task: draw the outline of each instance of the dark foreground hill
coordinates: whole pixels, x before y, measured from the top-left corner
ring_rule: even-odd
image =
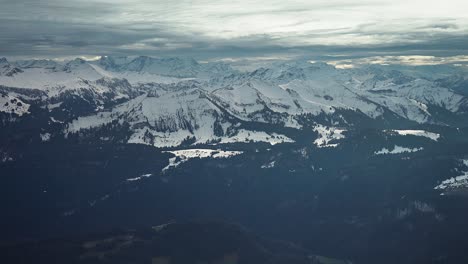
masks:
[[[188,222],[184,223],[172,223],[139,230],[118,230],[105,234],[76,238],[67,238],[44,241],[15,244],[0,247],[0,259],[2,263],[33,263],[37,264],[68,263],[135,264],[139,263],[164,264],[255,264],[344,264],[349,262],[314,255],[302,248],[287,242],[266,240],[256,236],[237,225],[218,222]]]

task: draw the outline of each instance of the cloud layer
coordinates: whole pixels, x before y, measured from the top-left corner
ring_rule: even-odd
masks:
[[[353,1],[349,0],[285,1],[180,0],[176,1],[142,0],[0,0],[0,56],[51,57],[109,55],[137,55],[141,54],[157,56],[173,55],[192,56],[202,59],[233,57],[290,56],[332,57],[337,56],[358,57],[392,55],[418,55],[451,56],[467,54],[468,44],[468,2],[461,0],[431,1],[414,0],[410,1],[404,0]]]

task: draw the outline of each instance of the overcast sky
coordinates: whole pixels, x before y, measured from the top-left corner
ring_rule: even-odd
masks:
[[[283,58],[302,55],[318,58],[337,57],[335,58],[405,55],[455,56],[468,54],[468,0],[320,0],[298,1],[272,0],[268,1],[202,0],[191,1],[175,0],[0,0],[0,57],[43,57],[56,58],[78,56],[117,55],[190,56],[201,59],[276,57]]]

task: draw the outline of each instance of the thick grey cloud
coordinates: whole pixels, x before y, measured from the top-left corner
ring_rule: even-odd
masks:
[[[468,2],[460,0],[432,1],[412,0],[393,0],[355,1],[347,0],[287,1],[271,0],[267,1],[189,0],[168,1],[151,0],[0,0],[0,56],[15,57],[53,57],[111,55],[191,56],[202,59],[216,59],[242,57],[275,57],[310,56],[315,58],[356,57],[391,55],[421,55],[450,56],[468,54],[468,18],[464,11],[468,9]]]

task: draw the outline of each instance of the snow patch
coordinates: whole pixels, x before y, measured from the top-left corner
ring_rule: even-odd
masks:
[[[21,116],[30,113],[29,110],[30,105],[17,98],[7,94],[4,94],[0,96],[0,112],[11,113]]]
[[[276,161],[271,161],[270,163],[262,165],[261,168],[263,169],[274,168],[275,166]]]
[[[275,133],[268,134],[268,133],[261,131],[251,131],[240,129],[236,135],[229,137],[225,137],[221,139],[220,143],[225,143],[248,142],[266,142],[272,145],[283,143],[291,143],[295,142],[287,136]]]
[[[54,123],[62,123],[62,124],[65,122],[55,119],[54,117],[50,117],[50,120]]]
[[[467,188],[468,186],[468,159],[465,160],[462,160],[463,165],[465,166],[467,170],[466,171],[462,171],[463,174],[459,176],[453,177],[449,179],[445,180],[440,184],[433,189],[440,190],[451,190],[461,188]],[[440,194],[443,195],[443,194],[444,193]]]
[[[138,181],[143,179],[144,178],[148,178],[152,176],[152,174],[143,174],[143,175],[133,178],[126,179],[126,181],[130,182],[134,181]]]
[[[57,102],[59,103],[51,104],[47,105],[47,109],[50,111],[52,111],[54,109],[59,108],[62,104],[64,102]]]
[[[342,134],[347,130],[340,129],[333,127],[329,127],[321,125],[316,125],[314,129],[314,131],[318,133],[319,137],[314,141],[314,144],[320,148],[327,147],[334,147],[338,146],[338,143],[332,144],[328,144],[332,141],[342,139],[346,137]]]
[[[10,155],[10,154],[4,151],[0,150],[0,162],[4,163],[14,161],[14,160]]]
[[[187,150],[166,151],[164,152],[174,154],[176,157],[169,158],[169,164],[161,170],[164,172],[172,168],[175,168],[185,162],[191,159],[196,158],[227,158],[239,155],[243,153],[242,151],[224,151],[219,149],[215,150],[211,149],[185,149]]]
[[[432,140],[436,141],[440,138],[440,134],[435,133],[426,131],[424,130],[392,130],[390,131],[401,135],[410,135],[424,137],[428,138]]]
[[[407,153],[411,153],[423,150],[423,148],[408,148],[395,145],[393,149],[392,150],[386,149],[388,148],[383,148],[379,151],[374,152],[375,155],[390,154],[396,154]]]
[[[43,133],[45,134],[40,134],[40,137],[43,142],[45,142],[50,141],[51,137],[51,134],[49,133]]]

